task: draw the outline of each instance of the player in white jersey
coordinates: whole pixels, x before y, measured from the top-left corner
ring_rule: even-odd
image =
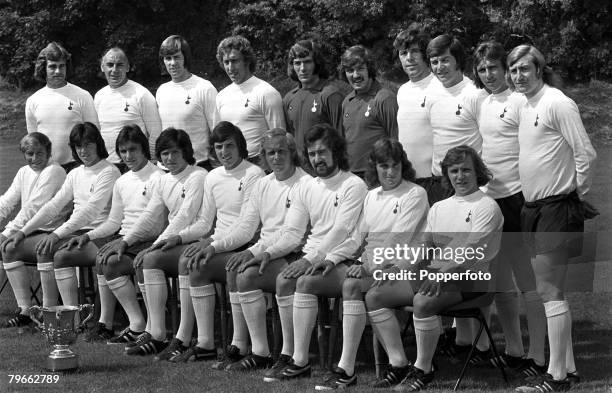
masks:
[[[31,321],[29,315],[29,309],[31,305],[30,282],[30,276],[24,262],[36,263],[36,255],[32,252],[34,248],[36,239],[32,238],[32,242],[23,241],[18,248],[5,247],[4,244],[11,235],[22,228],[49,199],[59,190],[65,179],[65,171],[56,163],[50,160],[52,152],[52,143],[45,134],[38,132],[32,132],[21,139],[19,147],[27,164],[19,169],[10,186],[4,194],[0,196],[0,222],[5,221],[19,204],[20,209],[14,218],[6,224],[0,236],[0,248],[3,264],[0,264],[0,281],[4,282],[7,277],[9,281],[19,308],[13,317],[2,323],[1,327],[14,327],[28,325]],[[62,218],[55,218],[38,229],[44,232],[51,231],[61,224]]]
[[[30,133],[38,131],[48,136],[51,141],[53,148],[51,159],[61,165],[68,172],[79,164],[73,160],[68,142],[70,132],[77,123],[90,122],[98,126],[98,119],[91,94],[85,90],[67,82],[67,78],[72,71],[71,54],[60,44],[56,42],[51,42],[39,53],[35,64],[34,77],[37,81],[45,82],[46,86],[32,94],[26,101],[25,111],[27,130]]]
[[[494,261],[499,251],[503,221],[502,213],[493,199],[485,195],[479,188],[488,183],[490,174],[475,150],[467,146],[460,146],[449,150],[441,164],[444,180],[452,186],[455,195],[433,205],[428,215],[425,242],[415,250],[419,253],[428,250],[432,254],[426,267],[420,261],[428,261],[420,256],[415,259],[409,258],[416,268],[415,277],[406,279],[404,275],[387,277],[385,282],[371,289],[365,297],[372,323],[389,355],[391,367],[383,377],[373,383],[373,387],[394,387],[395,391],[419,391],[433,380],[432,360],[441,331],[438,313],[455,304],[480,296],[489,290],[490,284],[484,273],[495,273]],[[391,308],[413,303],[414,310],[413,317],[417,349],[417,358],[414,365],[410,365],[403,352],[399,325]],[[422,273],[451,273],[464,274],[474,272],[476,279],[467,276],[463,279],[444,281],[426,276],[421,278]],[[391,267],[391,273],[397,273],[399,268]],[[405,256],[396,255],[395,258],[406,260]],[[441,250],[454,250],[450,254]]]
[[[239,35],[226,38],[219,44],[216,55],[218,62],[223,68],[232,82],[232,83],[217,94],[217,107],[221,120],[230,122],[238,127],[242,132],[247,143],[248,155],[248,160],[262,167],[263,162],[260,152],[262,135],[268,130],[275,128],[286,128],[281,95],[274,87],[253,75],[256,67],[256,59],[251,43],[244,37]]]
[[[427,55],[433,73],[443,86],[437,89],[431,98],[425,103],[433,134],[432,174],[436,177],[436,181],[441,182],[442,178],[440,163],[449,149],[461,145],[467,145],[481,153],[482,141],[478,128],[478,115],[479,103],[487,94],[478,90],[469,78],[463,74],[466,66],[466,54],[463,46],[458,39],[446,34],[435,38],[428,44]],[[453,190],[447,190],[438,196],[437,201],[449,196]]]
[[[426,191],[415,183],[415,172],[402,146],[398,141],[383,139],[375,143],[370,155],[366,179],[371,187],[375,187],[366,196],[360,220],[351,237],[344,245],[357,257],[361,254],[361,262],[349,266],[344,277],[337,277],[337,284],[341,291],[343,302],[342,326],[343,330],[342,353],[339,363],[330,376],[315,386],[315,390],[328,390],[348,387],[356,383],[355,360],[357,350],[366,322],[366,311],[364,296],[377,277],[376,270],[380,271],[379,250],[386,248],[395,248],[396,244],[413,244],[425,228],[429,206]],[[360,254],[364,245],[366,249]]]
[[[550,353],[547,374],[530,384],[516,388],[521,392],[562,391],[569,389],[570,384],[579,380],[574,359],[571,332],[572,320],[568,302],[563,295],[569,257],[578,254],[580,249],[585,218],[591,218],[598,214],[597,210],[585,200],[590,186],[596,154],[582,123],[577,105],[554,86],[554,75],[551,68],[547,66],[544,56],[537,48],[529,45],[520,45],[512,50],[507,59],[509,80],[510,84],[527,99],[520,112],[519,135],[519,171],[522,189],[526,201],[521,213],[521,224],[532,255],[532,264],[535,274],[537,289],[543,300],[547,323]]]
[[[35,247],[38,263],[38,268],[41,273],[41,284],[47,305],[56,305],[59,291],[64,305],[78,305],[77,281],[75,265],[62,258],[55,258],[57,250],[74,235],[79,235],[103,223],[108,216],[113,186],[121,174],[114,166],[105,160],[108,155],[102,138],[94,123],[82,123],[75,125],[70,134],[70,145],[74,159],[83,165],[71,170],[59,191],[18,231],[10,237],[5,248],[16,247],[21,241],[28,242],[38,240]],[[74,209],[69,219],[50,233],[38,234],[39,228],[55,218],[62,217],[65,212],[64,208],[74,201]]]
[[[527,248],[522,239],[520,220],[520,213],[524,202],[518,170],[519,162],[519,111],[525,100],[523,95],[511,91],[507,85],[505,76],[506,68],[506,53],[501,43],[491,41],[480,44],[474,54],[474,66],[475,84],[490,93],[482,102],[479,113],[479,127],[483,140],[482,158],[493,177],[484,189],[487,195],[495,199],[504,215],[504,231],[498,263],[495,300],[498,317],[502,326],[506,343],[505,352],[500,359],[490,359],[491,363],[499,361],[517,373],[526,376],[541,374],[545,369],[544,346],[546,330],[546,323],[541,299],[536,290],[535,279]],[[529,332],[529,352],[525,355],[522,340],[519,316],[519,299],[516,292],[515,282],[518,287],[525,302],[527,321]]]
[[[252,344],[251,353],[237,362],[229,355],[226,362],[216,367],[234,371],[244,371],[272,366],[266,331],[266,302],[263,291],[274,293],[276,276],[292,259],[278,259],[267,265],[259,266],[255,258],[272,242],[277,231],[283,224],[285,217],[299,186],[310,177],[299,166],[296,143],[291,135],[282,129],[274,129],[267,132],[264,136],[262,147],[267,166],[274,172],[256,181],[246,204],[242,209],[235,225],[223,236],[213,241],[210,245],[207,253],[224,253],[242,246],[252,239],[261,222],[261,230],[258,242],[242,251],[231,253],[225,269],[238,271],[236,282],[240,304],[240,310],[232,301],[232,313],[243,314]],[[198,359],[206,350],[204,346],[195,346],[172,361],[186,361],[190,359]],[[205,287],[192,287],[195,307],[198,293],[205,293]],[[213,291],[205,301],[209,303],[215,302]],[[211,318],[204,323],[213,323]]]
[[[345,277],[348,265],[344,263],[352,253],[334,253],[335,249],[348,238],[357,223],[367,190],[365,183],[359,178],[348,171],[349,167],[344,138],[329,124],[317,124],[308,131],[305,138],[305,152],[312,170],[318,177],[310,179],[300,187],[292,203],[277,241],[267,247],[261,257],[263,261],[276,259],[288,254],[301,244],[310,222],[311,229],[303,249],[304,256],[290,264],[276,277],[276,289],[284,343],[283,353],[292,355],[292,361],[275,365],[271,371],[265,375],[264,381],[291,379],[310,375],[311,367],[308,361],[309,344],[318,309],[317,295],[336,296],[342,287],[338,283]]]
[[[112,252],[123,255],[130,246],[148,239],[151,233],[156,227],[160,216],[167,216],[169,224],[151,246],[139,252],[134,261],[140,288],[146,301],[148,317],[145,333],[141,334],[136,341],[126,343],[126,354],[131,355],[147,355],[159,353],[168,346],[166,339],[165,308],[167,297],[167,281],[166,276],[175,277],[181,273],[177,261],[180,254],[185,247],[177,243],[166,245],[179,229],[190,225],[202,204],[203,186],[208,173],[205,169],[196,166],[190,139],[186,132],[179,129],[169,128],[162,132],[156,142],[155,157],[170,171],[159,178],[147,207],[135,223],[118,244],[114,246]],[[179,276],[180,294],[182,313],[188,316],[191,309],[191,303],[185,293],[185,280]],[[184,329],[178,332],[190,338],[193,325],[193,318],[191,324],[183,323]]]
[[[120,47],[113,47],[105,52],[101,60],[100,68],[107,81],[108,85],[97,92],[94,98],[94,102],[100,123],[100,130],[110,154],[108,161],[118,166],[122,173],[128,170],[114,150],[116,138],[122,127],[129,124],[137,124],[149,139],[150,151],[154,150],[155,146],[154,142],[161,132],[161,124],[155,99],[151,93],[143,86],[129,79],[127,74],[130,69],[130,64],[126,54]]]
[[[431,204],[438,200],[443,193],[440,182],[436,182],[432,174],[433,134],[426,107],[427,100],[432,98],[433,91],[440,87],[440,82],[431,71],[427,58],[426,49],[430,39],[419,24],[413,23],[407,29],[400,32],[395,39],[393,45],[398,55],[402,67],[410,80],[400,87],[397,94],[398,108],[397,119],[399,135],[399,140],[404,148],[416,172],[416,183],[426,189]]]
[[[145,320],[136,299],[136,292],[130,276],[135,274],[132,264],[133,258],[143,249],[150,246],[151,242],[136,243],[128,249],[120,260],[115,256],[106,256],[105,250],[111,250],[132,227],[144,210],[153,192],[154,186],[163,171],[150,162],[148,139],[136,124],[122,127],[116,142],[116,152],[130,170],[120,177],[114,185],[110,212],[107,220],[92,230],[65,243],[56,255],[56,259],[64,259],[66,265],[73,264],[77,266],[92,266],[96,264],[98,288],[101,309],[99,320],[85,335],[85,341],[95,341],[102,340],[111,343],[124,343],[133,340],[144,331]],[[122,305],[131,324],[119,336],[114,337],[113,323],[116,300]],[[163,229],[164,222],[160,217],[157,227],[150,232],[150,240],[154,239]]]
[[[196,164],[210,171],[213,167],[209,160],[210,145],[209,140],[211,131],[219,120],[216,105],[217,90],[209,81],[190,73],[192,58],[190,46],[182,36],[176,35],[171,35],[162,42],[159,51],[159,56],[162,69],[162,73],[170,75],[172,81],[162,84],[157,90],[156,99],[163,129],[173,127],[185,130],[189,135],[192,142]]]
[[[236,273],[228,262],[232,250],[242,250],[246,245],[236,244],[230,249],[217,253],[217,241],[225,237],[236,225],[242,209],[247,205],[255,182],[264,175],[263,169],[247,161],[248,153],[246,141],[239,128],[229,122],[222,121],[214,128],[211,138],[215,156],[222,166],[211,171],[205,183],[202,206],[193,224],[179,230],[176,237],[184,244],[200,240],[186,248],[179,260],[179,267],[188,273],[187,281],[198,330],[197,354],[192,357],[197,361],[216,356],[213,330],[215,293],[214,282],[226,283],[232,308],[233,336],[231,344],[213,365],[214,369],[221,369],[225,366],[227,357],[245,355],[247,351],[248,333],[240,305],[236,284]],[[169,347],[166,358],[171,361],[183,361],[181,354],[187,352],[189,341],[178,341],[178,334]]]

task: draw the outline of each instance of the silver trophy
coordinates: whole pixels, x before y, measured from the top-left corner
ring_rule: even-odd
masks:
[[[44,307],[34,306],[30,308],[30,314],[32,319],[38,326],[47,340],[54,348],[46,359],[46,369],[53,371],[66,371],[78,368],[78,355],[73,352],[69,346],[75,342],[77,337],[78,333],[93,316],[94,308],[90,303],[78,306],[58,306]],[[76,318],[77,312],[80,318],[80,312],[85,309],[89,309],[89,314],[85,319],[78,323]],[[42,322],[40,318],[42,315]]]

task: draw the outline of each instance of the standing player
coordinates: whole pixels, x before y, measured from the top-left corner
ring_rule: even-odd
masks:
[[[13,234],[24,226],[36,213],[60,188],[66,177],[65,171],[56,163],[50,160],[52,149],[52,144],[47,136],[39,132],[32,132],[23,137],[20,142],[20,149],[27,164],[20,168],[9,188],[0,198],[0,221],[5,220],[19,203],[21,208],[12,221],[8,222],[0,235],[0,249],[2,253],[3,268],[13,290],[19,309],[13,317],[2,323],[2,327],[11,327],[24,326],[30,323],[29,310],[31,305],[30,284],[30,276],[23,261],[36,262],[36,256],[32,251],[35,245],[34,241],[25,247],[25,242],[19,247],[10,252],[5,248],[5,241]],[[42,232],[50,232],[61,224],[63,218],[57,217],[38,228]]]
[[[414,183],[415,173],[402,146],[398,141],[383,139],[376,142],[370,155],[368,170],[365,175],[368,183],[376,188],[368,192],[364,202],[363,211],[360,221],[352,237],[346,244],[351,251],[356,251],[365,243],[365,249],[361,257],[361,263],[347,267],[344,276],[327,275],[325,279],[331,287],[338,288],[337,296],[341,294],[343,299],[343,329],[342,354],[338,365],[330,376],[315,386],[316,390],[325,390],[343,388],[356,384],[355,359],[358,347],[366,322],[366,309],[364,299],[364,294],[374,282],[373,273],[379,267],[373,255],[376,249],[395,248],[399,243],[411,245],[419,238],[425,227],[429,206],[425,190]]]
[[[449,35],[440,35],[432,40],[427,47],[427,55],[433,73],[442,85],[429,100],[425,102],[426,107],[433,133],[432,173],[437,184],[432,186],[446,192],[438,196],[436,202],[449,196],[453,191],[440,188],[442,177],[440,163],[449,149],[461,145],[470,146],[480,154],[482,146],[482,140],[478,127],[478,112],[480,101],[486,96],[486,92],[482,92],[477,89],[470,79],[463,75],[466,64],[466,54],[463,46],[459,40]]]
[[[300,245],[310,223],[311,229],[303,249],[303,256],[288,266],[276,277],[276,290],[284,342],[283,354],[292,354],[292,361],[288,361],[287,357],[281,357],[271,370],[264,377],[265,382],[310,376],[311,367],[308,361],[309,345],[318,309],[317,295],[334,296],[342,289],[339,284],[345,276],[347,265],[342,262],[352,254],[332,252],[347,239],[357,223],[367,191],[364,181],[349,172],[344,139],[328,124],[319,124],[308,130],[305,140],[305,148],[311,168],[318,176],[309,180],[300,187],[293,201],[277,241],[266,249],[261,259],[273,261],[288,254]],[[293,348],[288,346],[293,342]]]
[[[18,248],[21,241],[24,241],[23,246],[35,244],[39,271],[41,271],[41,284],[43,291],[43,296],[47,298],[47,304],[56,306],[58,288],[64,305],[78,306],[77,278],[75,266],[62,259],[54,259],[57,250],[73,235],[79,235],[99,225],[107,219],[113,187],[120,174],[116,168],[105,160],[108,155],[102,138],[94,123],[82,123],[74,126],[70,134],[70,145],[74,159],[82,165],[71,171],[58,192],[18,231],[10,237],[3,248],[9,253]],[[62,214],[65,207],[73,201],[74,209],[69,219],[52,232],[38,233],[39,228]]]
[[[34,77],[37,81],[46,82],[46,86],[36,92],[27,99],[25,109],[26,123],[28,133],[39,131],[48,136],[53,147],[51,159],[61,165],[67,172],[79,165],[73,158],[68,143],[69,133],[77,123],[89,122],[98,126],[98,119],[91,94],[75,85],[68,83],[66,79],[72,70],[71,55],[62,45],[56,42],[51,42],[39,53],[35,64]]]
[[[125,164],[121,163],[114,150],[116,138],[124,125],[137,124],[149,139],[150,150],[154,150],[156,137],[161,133],[161,124],[155,99],[151,93],[143,86],[129,79],[127,75],[130,69],[130,63],[124,51],[118,47],[114,47],[105,52],[102,58],[100,67],[107,81],[108,85],[97,92],[94,98],[95,107],[100,121],[100,131],[104,139],[107,149],[110,153],[108,161],[118,166],[122,173],[128,170]]]
[[[368,159],[371,148],[376,141],[384,137],[397,140],[398,136],[397,119],[397,103],[395,94],[387,88],[383,88],[376,79],[376,71],[374,57],[370,51],[361,45],[356,45],[346,50],[341,58],[340,70],[342,79],[348,82],[353,89],[343,101],[342,108],[344,114],[343,123],[343,133],[346,139],[347,151],[351,171],[363,179],[368,163]]]
[[[416,172],[416,183],[424,187],[428,194],[430,204],[441,199],[446,194],[439,182],[434,181],[432,173],[433,135],[426,107],[427,100],[432,98],[435,90],[440,88],[440,82],[431,72],[427,58],[426,49],[430,39],[419,24],[413,23],[408,29],[400,32],[393,43],[394,48],[397,52],[402,67],[410,80],[399,88],[397,95],[398,107],[397,119],[398,127],[398,137],[406,153]]]
[[[275,128],[285,128],[285,121],[280,93],[269,84],[253,75],[256,67],[256,60],[253,49],[250,43],[245,37],[238,35],[223,39],[217,49],[217,59],[232,82],[217,95],[217,107],[221,120],[230,122],[241,130],[247,143],[248,157],[249,161],[261,166],[263,162],[260,154],[261,140],[266,131]]]
[[[342,102],[344,97],[337,87],[328,81],[329,72],[320,46],[312,40],[300,40],[293,45],[289,51],[288,58],[287,73],[292,80],[297,81],[299,85],[287,93],[283,99],[283,105],[287,123],[287,131],[294,136],[297,147],[297,152],[301,157],[303,149],[305,133],[314,125],[320,123],[328,123],[341,133],[342,127]]]
[[[196,166],[190,139],[186,132],[179,129],[170,128],[163,131],[156,142],[156,158],[170,171],[161,177],[144,212],[122,239],[110,252],[122,256],[132,246],[149,238],[152,230],[156,227],[159,217],[167,214],[169,224],[150,247],[138,253],[134,262],[140,289],[144,288],[143,294],[147,304],[148,318],[146,330],[136,341],[126,345],[126,354],[131,355],[145,355],[156,354],[164,350],[169,345],[166,341],[165,306],[168,294],[166,275],[175,277],[179,274],[180,297],[183,313],[188,317],[191,309],[188,293],[185,277],[181,277],[177,261],[184,246],[164,248],[166,240],[171,238],[182,228],[190,225],[202,205],[203,186],[208,171]],[[193,317],[190,323],[183,323],[183,315],[181,322],[183,329],[177,333],[190,339],[193,326]]]
[[[196,164],[210,171],[213,167],[209,161],[210,147],[209,143],[210,133],[219,120],[216,105],[217,90],[209,81],[195,75],[190,72],[192,58],[190,46],[182,36],[176,35],[171,35],[162,42],[159,51],[159,56],[163,71],[171,76],[171,81],[163,84],[157,90],[156,97],[163,130],[172,127],[185,130],[190,137],[193,147]]]
[[[576,252],[575,247],[580,241],[585,219],[594,217],[598,212],[584,199],[590,188],[592,169],[596,155],[581,120],[578,108],[573,101],[552,85],[554,75],[541,52],[535,46],[521,45],[512,50],[507,59],[511,85],[528,100],[520,110],[519,139],[519,170],[521,183],[526,202],[521,213],[521,224],[530,245],[537,289],[543,300],[547,323],[550,354],[547,374],[533,383],[516,389],[521,392],[562,391],[569,389],[570,381],[577,381],[571,336],[571,315],[568,303],[564,296],[564,290],[568,259]]]
[[[154,186],[163,172],[149,161],[150,157],[148,139],[136,124],[122,127],[116,142],[116,153],[130,170],[120,177],[114,185],[110,212],[107,220],[99,226],[90,231],[67,242],[56,255],[55,260],[64,260],[64,265],[83,266],[97,265],[97,279],[101,310],[99,320],[86,335],[86,341],[109,340],[109,343],[124,343],[135,340],[144,330],[145,321],[137,301],[135,289],[130,276],[135,273],[131,262],[139,251],[149,246],[150,242],[138,243],[129,248],[121,259],[114,256],[106,258],[105,250],[111,250],[131,228],[144,210],[154,191]],[[116,300],[120,302],[128,317],[130,324],[119,336],[114,337],[113,323]],[[160,218],[149,234],[151,240],[163,230],[164,221]]]
[[[519,117],[519,109],[524,103],[524,97],[508,89],[505,76],[506,68],[506,53],[502,45],[496,42],[486,42],[479,45],[474,54],[475,85],[491,93],[481,103],[479,119],[480,130],[483,140],[482,158],[493,176],[485,188],[486,194],[496,200],[504,216],[504,231],[498,264],[495,302],[506,343],[505,353],[500,360],[506,366],[525,376],[542,374],[545,370],[544,345],[546,329],[542,300],[536,290],[535,279],[527,249],[522,240],[520,221],[520,212],[524,202],[519,175],[519,143],[518,139]],[[529,334],[529,352],[525,357],[521,334],[519,315],[519,301],[515,288],[515,281],[521,292],[525,302]],[[494,364],[496,359],[490,359]]]
[[[394,387],[395,391],[419,391],[433,380],[432,360],[441,331],[438,313],[451,306],[484,294],[483,290],[488,289],[489,283],[470,280],[441,282],[426,279],[422,281],[387,281],[371,289],[365,297],[372,323],[389,355],[391,367],[383,377],[373,383],[373,387]],[[467,146],[460,146],[449,150],[441,164],[444,180],[452,186],[455,195],[433,205],[427,217],[426,242],[422,247],[433,249],[433,257],[427,268],[430,272],[459,273],[468,271],[477,272],[494,272],[494,266],[490,266],[498,253],[503,223],[503,217],[499,208],[493,199],[485,195],[479,188],[488,182],[489,174],[484,164],[474,149]],[[414,304],[413,320],[417,347],[417,360],[411,366],[404,354],[399,326],[392,309],[407,304]],[[444,258],[443,250],[454,249],[475,255],[480,251],[479,256],[462,262]]]

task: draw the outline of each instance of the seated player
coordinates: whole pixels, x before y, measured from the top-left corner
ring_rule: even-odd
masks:
[[[157,238],[153,245],[139,252],[134,260],[134,265],[139,286],[143,294],[148,313],[147,325],[144,333],[139,336],[137,340],[126,343],[126,354],[131,355],[146,355],[160,353],[168,344],[166,340],[165,315],[164,311],[167,298],[167,288],[166,275],[175,276],[179,273],[176,261],[169,258],[156,260],[156,269],[141,269],[143,259],[149,250],[156,249],[158,244],[172,235],[174,230],[189,225],[201,205],[203,186],[208,171],[196,166],[190,139],[186,132],[180,129],[168,128],[162,132],[156,142],[155,151],[156,158],[170,171],[161,176],[152,192],[151,198],[142,214],[121,240],[105,250],[107,258],[116,253],[119,260],[134,245],[147,240],[156,229],[160,217],[167,217],[169,225]],[[190,303],[186,301],[183,305],[184,309],[188,309]],[[180,254],[180,247],[177,248],[175,258]],[[179,215],[184,210],[188,213]]]
[[[227,262],[226,269],[238,271],[236,282],[241,309],[232,312],[242,312],[252,343],[251,354],[238,361],[228,364],[224,369],[243,371],[269,367],[273,364],[267,340],[266,321],[266,303],[263,291],[274,293],[276,277],[293,259],[297,253],[290,254],[287,258],[279,258],[269,264],[259,266],[259,262],[255,257],[260,256],[264,249],[273,242],[278,229],[282,226],[288,210],[297,192],[298,187],[311,177],[300,167],[295,141],[292,135],[278,127],[265,133],[262,143],[262,151],[266,164],[273,172],[258,180],[255,184],[245,208],[242,209],[238,222],[227,235],[212,242],[207,252],[214,253],[226,252],[246,243],[252,239],[261,222],[260,237],[256,244],[242,251],[233,253]],[[202,352],[196,345],[196,352]],[[182,358],[186,360],[187,353]]]
[[[0,221],[6,220],[19,203],[21,208],[12,221],[8,222],[0,235],[0,248],[2,252],[3,270],[0,262],[0,273],[6,271],[6,275],[12,287],[19,309],[13,317],[2,323],[2,327],[11,327],[26,326],[31,322],[28,311],[31,305],[30,284],[30,276],[23,261],[36,262],[36,255],[32,252],[37,241],[33,239],[29,244],[23,243],[18,247],[9,252],[5,246],[7,239],[14,233],[22,228],[49,199],[59,190],[65,179],[65,171],[56,163],[51,160],[52,144],[47,136],[38,132],[33,132],[23,137],[20,142],[20,149],[27,164],[19,169],[9,188],[0,198]],[[40,226],[37,233],[46,233],[51,231],[60,225],[63,219],[59,216]],[[4,278],[0,275],[0,282],[4,282]],[[57,299],[57,290],[55,290],[55,302]]]
[[[107,161],[108,153],[100,133],[94,124],[85,122],[75,125],[71,131],[69,140],[74,160],[81,164],[70,172],[59,191],[18,231],[10,237],[4,248],[10,253],[23,241],[28,245],[36,244],[35,249],[38,261],[38,268],[41,273],[41,284],[43,291],[43,297],[47,297],[47,305],[57,305],[57,286],[64,305],[78,306],[77,278],[75,265],[62,258],[54,260],[56,252],[71,236],[80,235],[103,223],[108,217],[113,186],[120,175],[119,170]],[[39,234],[37,230],[51,220],[62,215],[63,209],[73,202],[74,209],[69,219],[51,233]]]
[[[373,382],[372,387],[392,387],[398,391],[419,391],[433,380],[432,360],[441,331],[438,313],[446,308],[481,295],[489,288],[489,283],[472,280],[457,280],[444,283],[434,280],[386,281],[368,291],[366,302],[372,324],[389,356],[391,367],[382,378]],[[423,252],[429,248],[434,256],[427,268],[415,271],[417,280],[422,272],[455,273],[475,272],[485,273],[493,270],[495,266],[490,266],[498,252],[503,224],[503,217],[499,208],[493,199],[485,195],[479,188],[489,182],[489,173],[475,150],[467,146],[459,146],[448,151],[441,164],[444,181],[449,182],[455,193],[452,197],[435,203],[429,212]],[[398,322],[392,308],[411,304],[415,307],[413,317],[417,348],[417,358],[414,365],[410,365],[403,350]],[[458,256],[460,251],[471,249],[475,258],[461,260],[445,259],[448,248]]]
[[[116,152],[129,171],[120,177],[114,185],[111,208],[108,218],[104,223],[92,230],[67,242],[56,254],[55,260],[62,260],[64,265],[89,266],[97,265],[97,277],[101,311],[99,320],[86,336],[86,341],[107,340],[111,343],[125,343],[133,340],[144,331],[145,321],[136,299],[136,293],[130,276],[134,274],[132,262],[137,253],[151,244],[147,241],[133,244],[119,260],[116,255],[106,257],[105,250],[111,250],[131,228],[141,215],[150,199],[157,181],[164,172],[149,161],[150,156],[148,139],[136,124],[122,127],[116,141]],[[131,325],[118,336],[114,337],[113,323],[116,300],[123,306]],[[163,219],[158,219],[157,225],[149,234],[150,240],[162,232],[164,223]]]
[[[300,245],[310,223],[311,229],[303,249],[303,256],[283,269],[276,279],[276,289],[284,343],[283,355],[264,376],[264,381],[268,382],[310,376],[311,367],[308,361],[309,345],[318,310],[317,295],[336,296],[340,290],[339,286],[328,285],[328,282],[340,282],[345,277],[348,265],[344,262],[352,253],[333,253],[334,249],[346,240],[357,224],[367,190],[365,183],[357,176],[349,172],[345,141],[336,130],[327,124],[319,124],[312,127],[305,135],[305,154],[308,158],[311,169],[318,177],[309,179],[298,189],[277,240],[267,248],[261,258],[262,262],[279,258],[287,255]]]
[[[248,156],[247,144],[239,128],[229,122],[219,122],[213,130],[211,141],[216,159],[223,165],[211,171],[205,182],[202,207],[193,224],[178,231],[178,235],[167,242],[187,244],[203,237],[202,240],[187,247],[181,256],[178,269],[185,274],[185,292],[191,294],[187,301],[192,301],[198,332],[197,344],[189,348],[191,336],[175,338],[164,355],[169,361],[202,360],[216,356],[216,350],[214,346],[214,317],[215,291],[213,282],[226,283],[232,308],[233,332],[232,343],[212,367],[216,369],[223,369],[230,354],[239,353],[246,354],[248,341],[248,332],[241,310],[236,285],[236,272],[227,264],[233,247],[222,252],[208,245],[224,238],[234,227],[239,225],[238,219],[242,208],[247,205],[255,182],[264,175],[264,170],[246,160]],[[183,310],[181,310],[181,321],[183,321]],[[241,244],[234,244],[238,249]],[[190,323],[193,325],[193,315]]]
[[[401,144],[391,139],[382,139],[375,143],[369,158],[366,179],[370,185],[375,187],[366,196],[360,221],[351,238],[345,243],[349,250],[356,251],[365,243],[365,250],[361,257],[361,262],[348,267],[344,276],[329,274],[325,276],[314,276],[319,282],[326,281],[329,288],[336,288],[335,296],[342,295],[343,301],[343,327],[342,354],[338,365],[326,379],[315,386],[316,391],[343,388],[356,384],[357,378],[354,371],[356,353],[366,322],[366,309],[364,299],[364,294],[374,282],[373,272],[379,268],[379,263],[374,256],[377,249],[394,248],[399,242],[410,245],[417,239],[425,228],[429,206],[426,190],[414,183],[415,172]]]

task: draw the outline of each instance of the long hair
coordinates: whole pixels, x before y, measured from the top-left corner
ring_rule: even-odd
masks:
[[[432,57],[440,56],[442,54],[447,50],[449,50],[450,54],[455,58],[458,68],[463,72],[466,66],[466,52],[460,41],[455,37],[448,34],[444,34],[436,37],[429,42],[426,52],[428,61]]]
[[[185,69],[190,70],[191,64],[192,55],[190,46],[183,36],[177,35],[171,35],[164,40],[161,45],[159,51],[159,58],[162,75],[166,75],[168,73],[163,60],[165,56],[172,55],[178,52],[182,53],[184,60],[184,65]]]
[[[512,66],[519,60],[525,56],[528,56],[535,66],[537,74],[537,76],[550,86],[560,89],[562,88],[562,80],[553,70],[550,66],[548,66],[545,58],[541,51],[531,45],[524,44],[516,47],[508,54],[506,62],[508,67]],[[511,79],[509,73],[507,73],[507,83],[513,90],[515,87]]]
[[[496,41],[487,41],[479,44],[474,53],[473,71],[474,75],[474,84],[479,88],[484,90],[485,86],[478,75],[478,68],[480,63],[486,60],[493,61],[500,60],[503,70],[507,70],[506,59],[506,52],[502,44]]]
[[[163,151],[176,146],[182,151],[183,159],[190,165],[194,165],[195,163],[194,153],[191,141],[189,135],[183,130],[170,127],[162,131],[162,132],[156,141],[155,148],[155,155],[158,161],[161,161],[161,153]]]
[[[362,45],[356,45],[347,49],[341,56],[341,62],[338,69],[340,79],[348,83],[348,80],[346,76],[346,70],[361,65],[365,65],[368,71],[368,75],[370,79],[375,80],[376,78],[376,64],[375,59],[371,51]]]
[[[46,71],[47,61],[65,61],[66,65],[66,78],[70,77],[72,70],[71,54],[58,42],[50,42],[45,48],[41,50],[36,59],[34,70],[34,79],[40,82],[46,82]]]
[[[109,155],[105,146],[105,143],[97,127],[92,122],[77,123],[71,130],[69,138],[69,143],[72,153],[73,158],[77,163],[82,164],[82,161],[79,157],[76,150],[77,146],[81,146],[87,143],[95,143],[97,155],[100,159],[106,159]]]
[[[120,146],[130,142],[140,145],[141,149],[148,161],[151,157],[148,139],[139,126],[135,124],[130,124],[122,127],[120,131],[116,140],[115,149],[117,156],[121,158],[120,151]]]
[[[229,54],[234,49],[241,53],[246,63],[248,63],[250,72],[253,73],[255,70],[257,61],[253,49],[249,40],[241,35],[237,35],[228,37],[222,40],[218,46],[216,57],[219,64],[224,69],[223,61],[223,57]]]
[[[313,59],[315,65],[314,74],[318,75],[320,79],[327,79],[329,76],[329,72],[327,68],[324,56],[318,43],[312,40],[300,40],[292,46],[288,53],[287,74],[293,80],[299,82],[299,80],[293,66],[293,61],[297,58],[304,58],[310,55]]]
[[[387,138],[384,138],[377,141],[374,145],[368,160],[368,166],[365,173],[365,180],[370,188],[378,187],[380,183],[377,172],[376,165],[390,160],[397,163],[401,163],[402,178],[407,181],[414,182],[416,177],[416,173],[403,148],[402,144],[398,141]]]
[[[326,147],[332,152],[332,156],[335,162],[337,162],[339,170],[348,171],[350,167],[348,157],[346,150],[346,144],[345,140],[334,127],[326,123],[320,123],[315,125],[307,131],[304,137],[304,157],[308,157],[308,147],[318,140],[322,140]],[[305,163],[312,173],[314,169],[308,158]]]
[[[238,149],[240,157],[244,159],[248,158],[247,143],[240,129],[232,123],[227,121],[222,121],[216,125],[212,131],[210,138],[210,146],[213,146],[212,153],[218,160],[214,146],[215,143],[219,143],[229,139],[233,139]]]
[[[449,191],[452,187],[449,177],[448,172],[449,167],[453,165],[458,164],[466,160],[467,157],[471,157],[473,163],[476,176],[477,184],[480,187],[486,185],[492,177],[491,173],[487,168],[482,159],[474,149],[466,145],[463,145],[449,149],[440,164],[443,178],[443,184]]]

